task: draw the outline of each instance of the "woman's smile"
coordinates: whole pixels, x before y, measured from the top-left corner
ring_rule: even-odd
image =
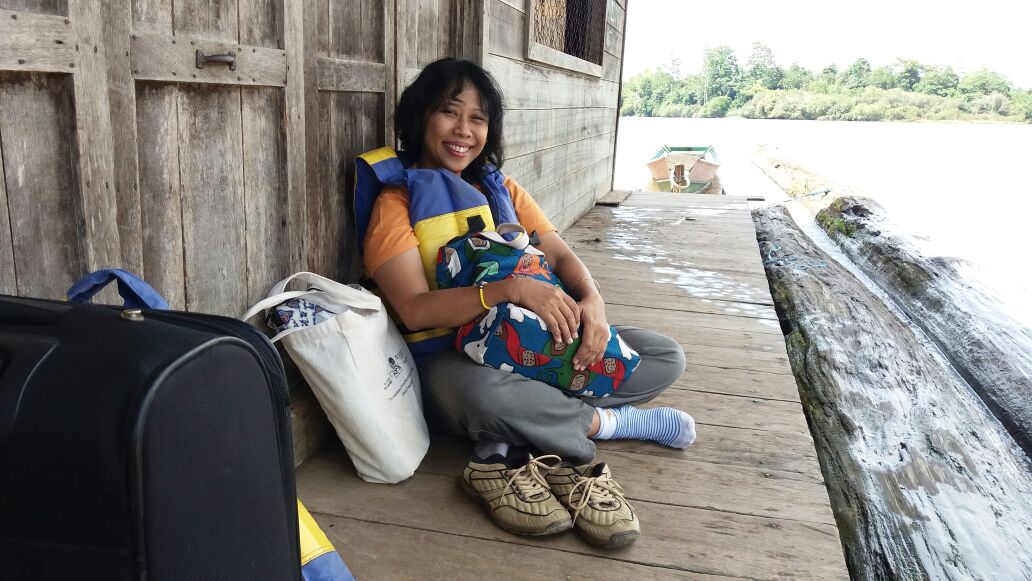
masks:
[[[448,151],[453,155],[460,158],[464,158],[467,154],[471,148],[471,146],[452,142],[445,142],[445,146]]]

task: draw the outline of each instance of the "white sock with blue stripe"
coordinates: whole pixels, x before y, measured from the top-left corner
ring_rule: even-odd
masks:
[[[694,419],[688,413],[669,407],[639,409],[629,405],[617,408],[596,408],[600,420],[598,432],[591,438],[600,440],[617,439],[630,439],[651,440],[666,446],[677,448],[686,448],[692,444],[696,436]]]

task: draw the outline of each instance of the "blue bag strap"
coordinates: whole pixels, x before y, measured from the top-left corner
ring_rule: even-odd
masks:
[[[485,193],[496,224],[511,223],[519,223],[511,199],[511,195],[504,183],[505,176],[492,164],[487,164],[485,174],[480,180],[486,192]]]
[[[169,305],[158,292],[138,277],[122,269],[103,269],[88,274],[72,285],[67,292],[67,301],[73,303],[86,303],[113,280],[117,281],[119,295],[124,299],[124,306],[128,308],[143,308],[157,310],[169,310]]]

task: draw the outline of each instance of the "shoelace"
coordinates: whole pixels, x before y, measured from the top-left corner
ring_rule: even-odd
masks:
[[[612,480],[608,474],[595,477],[581,477],[570,491],[568,498],[572,499],[577,492],[581,492],[579,500],[571,505],[574,515],[573,519],[575,523],[582,509],[590,503],[599,504],[618,501],[626,502],[622,488],[619,484]]]
[[[550,490],[549,484],[539,470],[543,467],[546,473],[554,466],[541,460],[554,460],[557,464],[562,461],[560,457],[555,455],[544,455],[536,458],[531,457],[525,465],[511,471],[511,475],[502,492],[503,497],[514,486],[524,498],[531,498]]]

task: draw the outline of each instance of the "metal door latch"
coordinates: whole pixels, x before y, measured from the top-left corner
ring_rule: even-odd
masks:
[[[196,67],[199,69],[203,69],[207,63],[224,63],[229,64],[229,70],[236,70],[236,54],[233,52],[229,52],[225,54],[221,54],[205,55],[203,51],[199,49],[196,52]]]

